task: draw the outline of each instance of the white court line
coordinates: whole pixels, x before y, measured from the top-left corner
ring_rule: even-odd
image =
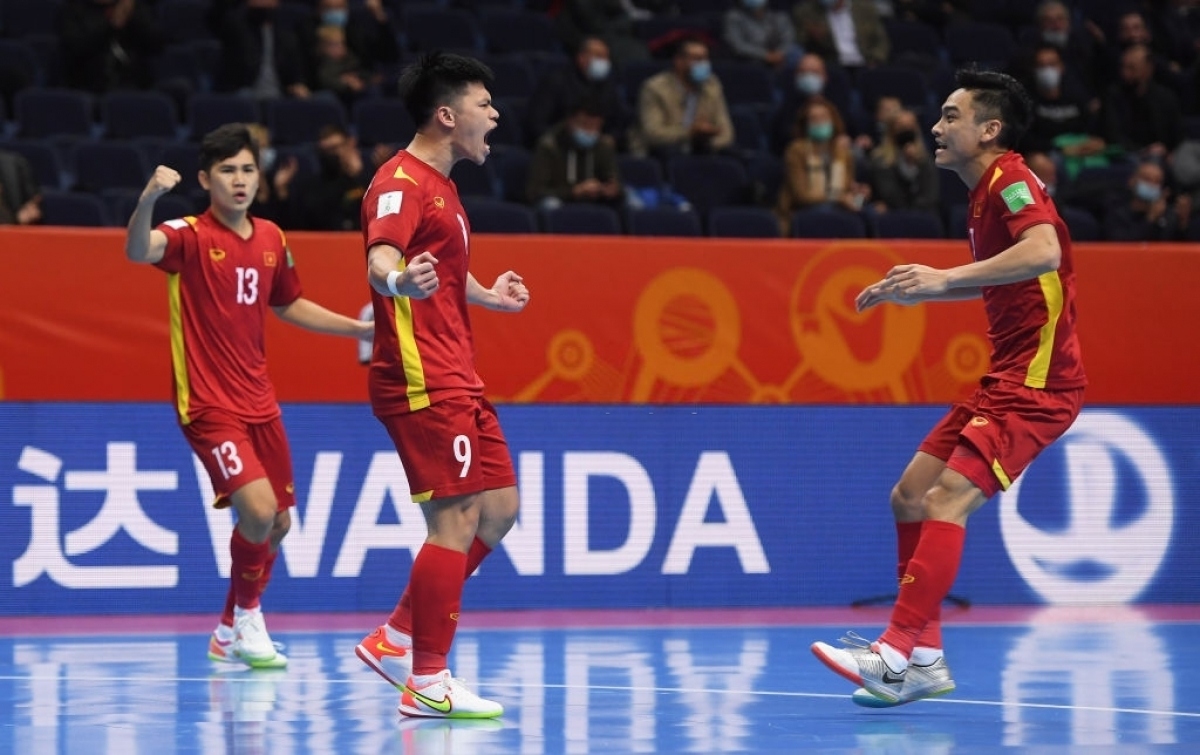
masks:
[[[210,676],[196,677],[103,677],[0,675],[0,681],[65,681],[74,683],[99,682],[114,684],[191,682],[206,683],[217,678],[233,683],[249,683],[267,681],[284,682],[284,677],[269,670],[245,670],[218,672]],[[522,685],[522,688],[593,690],[621,692],[640,692],[686,694],[706,694],[819,699],[848,699],[850,694],[750,690],[658,687],[641,687],[606,685],[583,685],[544,684],[540,685]],[[919,701],[919,704],[940,704],[1095,712],[1200,719],[1200,712],[1177,711],[1099,706],[1082,706],[1063,704],[997,701],[940,697]],[[356,680],[321,677],[320,682],[333,685],[380,686],[377,679]],[[313,677],[291,677],[292,682],[309,682]],[[907,705],[880,709],[890,710]]]

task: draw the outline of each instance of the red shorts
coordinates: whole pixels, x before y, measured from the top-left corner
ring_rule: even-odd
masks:
[[[918,449],[946,462],[947,466],[965,476],[989,497],[1008,488],[1040,452],[1068,430],[1081,410],[1084,388],[1057,391],[1031,388],[1007,381],[990,381],[979,388],[967,401],[954,404],[943,418],[926,436]]]
[[[465,495],[516,485],[516,476],[509,451],[494,408],[486,399],[469,396],[457,396],[434,403],[423,409],[408,413],[378,417],[391,437],[406,473],[413,501],[419,503],[435,499]]]
[[[214,508],[226,508],[231,505],[230,495],[252,481],[265,478],[271,482],[280,511],[295,505],[294,479],[289,446],[281,417],[261,423],[249,423],[221,411],[206,411],[190,423],[182,426],[183,433],[207,471],[215,494]]]

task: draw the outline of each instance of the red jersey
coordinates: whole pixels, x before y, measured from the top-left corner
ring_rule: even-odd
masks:
[[[282,231],[271,221],[252,218],[253,233],[245,240],[207,212],[199,216],[170,220],[157,227],[167,235],[166,251],[156,266],[168,273],[171,349],[177,411],[182,424],[187,424],[206,410],[219,409],[251,422],[267,421],[281,414],[267,371],[264,344],[264,325],[268,307],[286,306],[301,297],[301,287]]]
[[[401,250],[406,265],[418,254],[428,251],[437,259],[438,290],[426,299],[384,296],[371,289],[375,327],[375,337],[367,385],[375,415],[383,416],[416,411],[444,399],[460,395],[483,396],[483,384],[475,369],[475,351],[467,303],[469,248],[469,226],[454,183],[421,160],[402,150],[379,168],[363,200],[361,213],[365,250],[382,243]]]
[[[993,348],[988,376],[1021,384],[1033,388],[1060,389],[1077,388],[1086,384],[1076,327],[1075,282],[1071,240],[1065,223],[1060,217],[1040,180],[1030,171],[1019,154],[1009,151],[992,163],[969,195],[968,231],[971,249],[976,260],[989,259],[1011,247],[1025,230],[1039,223],[1053,224],[1062,250],[1059,268],[1027,281],[983,287],[982,296],[989,324],[988,336]]]

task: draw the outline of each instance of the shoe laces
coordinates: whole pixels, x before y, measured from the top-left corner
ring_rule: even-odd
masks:
[[[872,642],[851,630],[846,632],[843,636],[839,638],[839,642],[848,647],[860,649],[870,649],[871,643]]]

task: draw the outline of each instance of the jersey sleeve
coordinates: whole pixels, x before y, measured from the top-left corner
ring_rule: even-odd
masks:
[[[1038,180],[1028,171],[1005,172],[990,189],[997,201],[1009,234],[1015,239],[1028,228],[1041,223],[1053,224],[1055,212]]]
[[[282,251],[282,262],[275,267],[275,274],[270,296],[269,305],[273,307],[280,307],[289,305],[302,296],[302,289],[298,273],[296,272],[294,258],[292,253],[286,242],[286,238],[282,230],[276,229],[279,234]]]
[[[155,263],[155,266],[167,273],[179,273],[182,269],[186,256],[195,252],[197,244],[197,236],[192,226],[193,218],[178,218],[163,222],[155,229],[164,233],[167,238],[167,245],[162,259]]]
[[[418,187],[405,181],[390,179],[383,182],[375,192],[367,198],[368,206],[364,208],[366,227],[366,249],[378,244],[394,246],[407,256],[410,244],[421,222],[422,214],[423,195]]]

